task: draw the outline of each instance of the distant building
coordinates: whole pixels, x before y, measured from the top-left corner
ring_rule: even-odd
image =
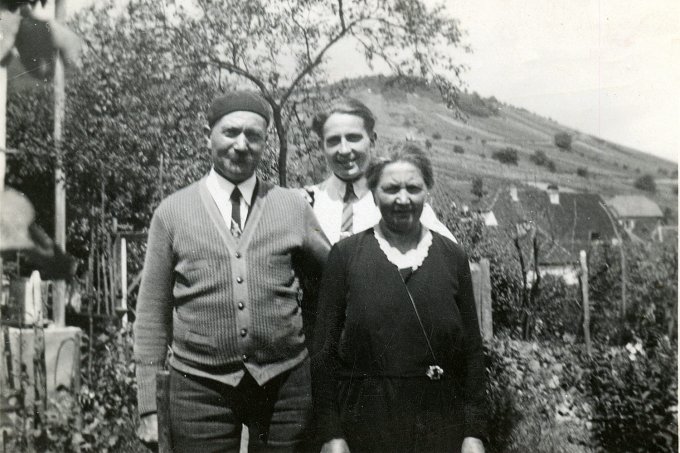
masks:
[[[556,185],[548,185],[545,190],[534,188],[519,188],[512,186],[505,190],[498,190],[481,214],[487,226],[496,228],[508,235],[509,239],[519,236],[524,250],[531,250],[527,235],[528,231],[534,229],[541,239],[538,257],[541,272],[561,276],[567,283],[574,284],[578,282],[577,264],[580,250],[588,250],[592,242],[606,242],[615,244],[617,240],[612,219],[602,199],[598,194],[569,192],[562,194]],[[531,253],[527,253],[526,260],[532,260]]]
[[[653,201],[641,195],[620,195],[614,197],[607,201],[607,205],[618,221],[629,234],[633,238],[637,238],[645,240],[653,239],[661,224],[664,216],[659,206]]]

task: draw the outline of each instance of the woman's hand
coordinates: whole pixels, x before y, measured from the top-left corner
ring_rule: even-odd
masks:
[[[336,438],[338,439],[333,439],[323,444],[321,449],[321,453],[350,453],[349,447],[345,440],[341,438]]]
[[[463,442],[461,450],[461,453],[485,453],[485,451],[483,443],[480,439],[472,437],[466,437]]]

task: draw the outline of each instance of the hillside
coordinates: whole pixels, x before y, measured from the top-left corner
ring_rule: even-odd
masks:
[[[677,220],[677,164],[672,162],[565,127],[552,120],[544,118],[523,109],[500,103],[493,98],[483,100],[476,94],[462,94],[463,117],[459,118],[440,101],[437,94],[424,87],[417,87],[407,91],[390,85],[389,79],[382,77],[370,77],[358,80],[353,95],[366,102],[379,118],[376,127],[380,144],[410,137],[423,143],[427,140],[432,144],[431,150],[436,173],[435,206],[444,209],[453,201],[467,204],[474,208],[477,204],[476,198],[470,193],[472,177],[478,176],[483,179],[485,189],[491,196],[497,188],[508,185],[510,181],[520,184],[556,183],[561,189],[599,193],[605,199],[620,194],[642,194],[657,202],[662,209],[669,207]],[[503,164],[491,158],[493,152],[510,146],[518,151],[518,166]],[[634,188],[635,179],[646,173],[654,175],[657,186],[656,195]],[[546,157],[554,162],[555,173],[533,163],[529,158],[538,150],[543,151]],[[572,137],[571,151],[563,150],[554,145],[554,134],[567,131]],[[578,168],[587,169],[587,177],[577,176]],[[464,153],[454,153],[455,145],[461,146]]]

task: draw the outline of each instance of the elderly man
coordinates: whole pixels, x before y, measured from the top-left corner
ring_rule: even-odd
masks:
[[[267,102],[254,92],[236,91],[216,98],[209,109],[207,131],[213,166],[208,175],[164,200],[156,210],[151,222],[144,272],[138,299],[135,333],[139,409],[141,417],[139,434],[143,441],[154,441],[156,436],[155,373],[163,368],[169,346],[171,432],[174,452],[239,451],[242,423],[249,427],[251,449],[259,451],[294,451],[301,445],[311,414],[310,373],[298,293],[298,270],[308,277],[318,277],[330,247],[308,203],[295,191],[277,187],[256,178],[255,171],[264,150],[270,114]]]
[[[374,128],[376,120],[370,109],[357,99],[345,97],[334,100],[328,109],[317,114],[314,118],[312,128],[320,139],[320,146],[324,152],[328,166],[333,173],[326,180],[317,185],[306,188],[315,212],[325,233],[332,244],[344,238],[372,227],[380,220],[380,213],[367,186],[365,175],[377,137]],[[456,242],[452,234],[444,224],[440,222],[429,204],[425,204],[420,221],[427,227]]]

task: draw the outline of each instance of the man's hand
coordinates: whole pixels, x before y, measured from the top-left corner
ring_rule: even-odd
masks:
[[[345,440],[341,438],[336,438],[338,439],[333,439],[323,444],[321,449],[321,453],[350,453],[349,447]]]
[[[141,417],[139,426],[137,430],[137,436],[145,445],[149,447],[153,447],[157,445],[158,441],[158,421],[156,413],[151,413]]]
[[[485,449],[483,443],[480,439],[472,437],[466,437],[463,442],[461,450],[461,453],[485,453]]]

